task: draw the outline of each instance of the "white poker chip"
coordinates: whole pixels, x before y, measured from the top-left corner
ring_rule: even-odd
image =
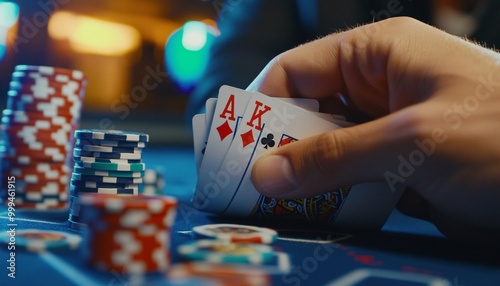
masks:
[[[216,239],[231,242],[261,243],[265,244],[269,244],[277,240],[278,235],[277,231],[268,228],[236,224],[208,224],[206,225],[196,226],[192,229],[194,233],[202,237]]]

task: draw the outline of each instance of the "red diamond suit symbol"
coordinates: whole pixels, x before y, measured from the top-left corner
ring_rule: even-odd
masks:
[[[222,141],[229,135],[233,133],[233,131],[230,126],[227,120],[225,122],[218,127],[216,128],[219,134],[221,141]]]
[[[250,130],[240,135],[242,139],[243,148],[244,148],[248,145],[254,142],[255,142],[255,138],[254,140],[252,129],[250,129]]]

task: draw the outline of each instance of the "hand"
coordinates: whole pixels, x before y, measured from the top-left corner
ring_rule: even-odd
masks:
[[[402,185],[407,188],[399,204],[401,210],[410,215],[431,220],[445,235],[461,239],[468,235],[475,238],[490,238],[500,234],[500,55],[494,52],[409,18],[393,18],[331,35],[288,51],[274,58],[248,88],[271,96],[314,98],[320,100],[323,111],[345,115],[351,120],[369,120],[356,126],[332,131],[287,145],[261,157],[253,168],[252,179],[257,189],[266,196],[285,198],[307,197],[329,191],[339,186],[384,180],[390,188]]]

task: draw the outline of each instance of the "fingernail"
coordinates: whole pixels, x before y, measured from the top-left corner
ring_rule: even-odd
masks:
[[[260,158],[254,167],[252,176],[253,182],[258,191],[267,196],[276,197],[284,196],[288,195],[296,190],[296,181],[292,166],[286,157],[278,155],[271,155]]]

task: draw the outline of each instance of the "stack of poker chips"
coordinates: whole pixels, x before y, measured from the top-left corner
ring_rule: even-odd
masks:
[[[7,180],[15,178],[15,203],[17,208],[44,210],[51,209],[66,209],[68,205],[68,186],[70,171],[67,160],[71,155],[74,131],[78,128],[87,81],[83,73],[79,71],[52,67],[19,65],[15,67],[7,96],[7,107],[2,112],[2,141],[0,152],[1,163],[0,170],[0,182],[1,186],[0,195],[3,201],[12,200],[10,193],[6,190]]]
[[[146,169],[143,183],[140,189],[140,193],[146,195],[163,195],[165,187],[165,179],[163,171],[160,169]]]
[[[70,183],[70,206],[69,219],[70,227],[76,230],[81,230],[83,226],[81,222],[80,213],[80,197],[84,194],[89,193],[126,196],[135,196],[139,194],[139,189],[144,177],[145,165],[142,161],[142,151],[149,139],[148,135],[143,133],[119,131],[115,130],[82,130],[75,130],[75,136],[76,140],[73,152],[74,165]]]
[[[85,194],[80,198],[82,219],[87,226],[84,233],[84,238],[81,249],[85,259],[89,265],[104,271],[116,271],[123,274],[140,275],[155,272],[162,272],[169,267],[171,258],[170,251],[170,235],[176,212],[177,200],[173,198],[164,196],[147,196],[143,195],[133,196],[121,196],[89,194]]]

